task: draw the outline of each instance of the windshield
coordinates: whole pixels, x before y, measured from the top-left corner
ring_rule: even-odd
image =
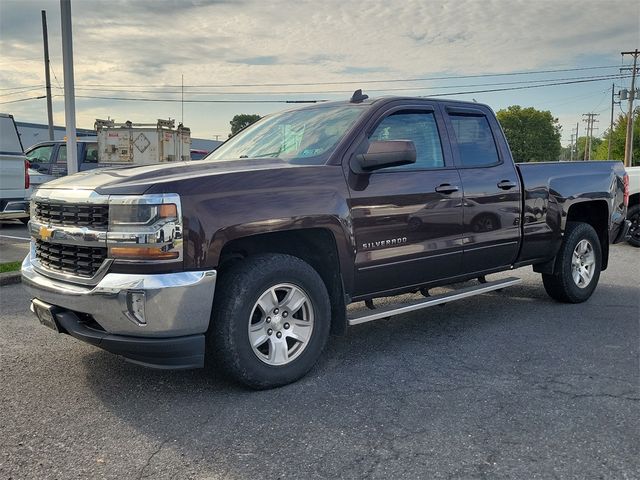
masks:
[[[278,158],[290,163],[309,164],[315,165],[324,164],[335,146],[365,110],[360,106],[352,105],[328,106],[289,111],[266,117],[233,137],[209,155],[206,160],[232,160],[252,158]]]

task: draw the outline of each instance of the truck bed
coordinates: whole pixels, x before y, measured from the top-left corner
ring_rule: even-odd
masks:
[[[569,208],[581,202],[601,200],[603,209],[611,208],[610,224],[617,223],[621,225],[624,217],[623,199],[621,195],[624,168],[621,162],[613,161],[575,161],[573,162],[540,162],[516,164],[523,187],[523,217],[522,226],[523,240],[518,262],[531,263],[536,260],[544,261],[552,257],[561,241]],[[614,239],[619,230],[614,230],[610,234]]]

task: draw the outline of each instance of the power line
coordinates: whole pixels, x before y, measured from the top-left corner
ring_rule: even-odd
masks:
[[[458,92],[446,93],[429,95],[433,97],[438,96],[447,96],[467,94],[480,93],[486,93],[506,91],[520,90],[534,88],[539,88],[543,87],[565,85],[583,83],[596,82],[611,79],[603,78],[601,79],[579,80],[563,82],[551,83],[540,85],[532,85],[517,87],[513,87],[497,89],[478,90],[474,91]],[[618,78],[624,78],[622,77],[615,77]]]
[[[45,96],[38,96],[36,97],[32,97],[14,100],[8,101],[0,102],[0,104],[8,104],[22,102],[32,100],[43,99],[47,97]]]
[[[604,81],[611,80],[611,76],[605,78],[601,78],[577,80],[561,82],[555,82],[544,84],[530,85],[492,89],[475,90],[441,93],[436,93],[426,96],[419,97],[422,98],[461,95],[479,93],[486,93],[521,90],[533,88],[537,88]],[[184,100],[185,103],[270,103],[278,104],[313,103],[327,102],[327,99],[298,100],[280,100],[266,99],[244,100],[201,99]],[[77,98],[82,98],[103,100],[126,101],[155,102],[166,102],[171,103],[182,101],[179,99],[175,99],[128,97],[121,97],[82,95],[78,95]],[[12,103],[18,101],[24,101],[43,97],[33,97],[31,98],[2,103]],[[614,76],[618,79],[628,78],[630,75]],[[62,97],[63,95],[58,94],[54,97]]]
[[[432,94],[426,97],[448,96],[479,93],[483,93],[520,90],[534,88],[592,82],[597,81],[609,80],[612,78],[605,78],[591,79],[560,82],[556,82],[540,85],[531,85],[516,87],[511,87],[496,89],[492,89],[465,91]],[[202,99],[200,100],[185,100],[185,102],[192,103],[317,103],[327,101],[327,100],[229,100]],[[121,97],[112,97],[92,96],[86,95],[77,97],[84,98],[131,101],[164,102],[179,102],[181,99],[157,99],[143,98]],[[616,78],[622,78],[617,75]]]
[[[316,103],[327,102],[328,100],[324,99],[302,100],[268,100],[264,99],[252,100],[212,100],[206,99],[204,100],[184,100],[184,103],[230,103],[234,104],[241,103],[264,103],[295,104]],[[181,99],[168,99],[146,98],[120,97],[108,97],[84,95],[76,95],[76,98],[98,99],[120,101],[160,102],[181,102]],[[53,95],[56,97],[62,97],[65,95]]]
[[[214,84],[192,85],[184,85],[185,88],[209,88],[232,87],[269,87],[292,86],[346,85],[353,84],[391,83],[459,79],[510,76],[529,75],[548,73],[579,71],[602,69],[619,68],[618,64],[617,65],[582,67],[563,69],[557,69],[486,74],[466,75],[459,75],[405,79],[387,79],[340,81],[311,82],[295,83],[266,83],[244,84]],[[132,84],[127,87],[156,87],[160,88],[173,87],[177,88],[182,85],[165,84],[161,85],[137,84],[139,85]],[[122,84],[79,84],[76,86],[89,87],[118,87]]]
[[[1,91],[18,90],[26,88],[36,87],[40,88],[44,88],[44,85],[42,84],[38,85],[25,85],[18,87],[6,87],[0,88]]]
[[[0,93],[0,97],[3,96],[8,96],[20,94],[36,90],[40,90],[44,87],[40,86],[35,87],[27,88],[26,88],[22,90],[14,91],[13,91],[9,93]]]
[[[527,80],[521,81],[503,82],[483,83],[460,85],[420,86],[412,87],[408,87],[372,89],[367,89],[368,92],[409,91],[461,88],[469,88],[489,86],[516,85],[551,82],[577,80],[589,79],[598,80],[620,79],[622,74],[617,73],[613,74],[600,76],[590,76],[572,77],[564,78]],[[351,93],[351,90],[325,90],[319,91],[275,91],[267,92],[261,91],[245,92],[217,91],[213,92],[199,91],[193,91],[185,92],[191,95],[280,95],[305,94]],[[127,86],[123,86],[117,89],[84,87],[78,87],[77,90],[86,91],[118,92],[123,93],[145,93],[168,94],[181,94],[183,91],[173,90],[132,90]]]

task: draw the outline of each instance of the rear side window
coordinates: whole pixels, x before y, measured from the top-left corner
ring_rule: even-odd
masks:
[[[483,116],[475,116],[454,114],[449,117],[452,125],[456,141],[453,148],[457,148],[462,167],[481,167],[494,165],[500,162],[495,142],[487,118]]]
[[[435,117],[432,112],[409,111],[402,111],[390,115],[382,120],[368,140],[374,141],[395,140],[411,140],[415,145],[417,155],[415,164],[406,165],[395,167],[385,168],[384,171],[426,169],[444,167],[444,159]]]
[[[51,162],[51,158],[53,150],[53,145],[46,145],[35,148],[28,153],[26,155],[30,163],[47,164]]]

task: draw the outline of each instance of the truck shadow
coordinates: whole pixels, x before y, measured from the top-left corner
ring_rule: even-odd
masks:
[[[632,306],[637,290],[602,284],[589,303],[578,305],[561,305],[547,298],[541,285],[526,284],[478,298],[355,327],[344,337],[332,337],[319,364],[304,378],[295,384],[268,391],[250,391],[225,379],[223,372],[212,370],[171,372],[148,370],[98,350],[83,357],[89,387],[107,410],[145,436],[151,452],[140,475],[181,476],[195,467],[227,477],[259,476],[264,478],[313,477],[337,478],[353,467],[363,472],[373,469],[388,454],[393,460],[412,453],[411,445],[404,452],[397,442],[408,436],[421,439],[420,450],[439,449],[444,433],[467,421],[475,422],[490,418],[507,403],[517,411],[549,374],[580,368],[567,358],[568,338],[574,328],[599,329],[589,310],[615,297]],[[284,462],[285,451],[287,458],[300,458],[300,462]],[[381,442],[387,445],[380,453]]]

